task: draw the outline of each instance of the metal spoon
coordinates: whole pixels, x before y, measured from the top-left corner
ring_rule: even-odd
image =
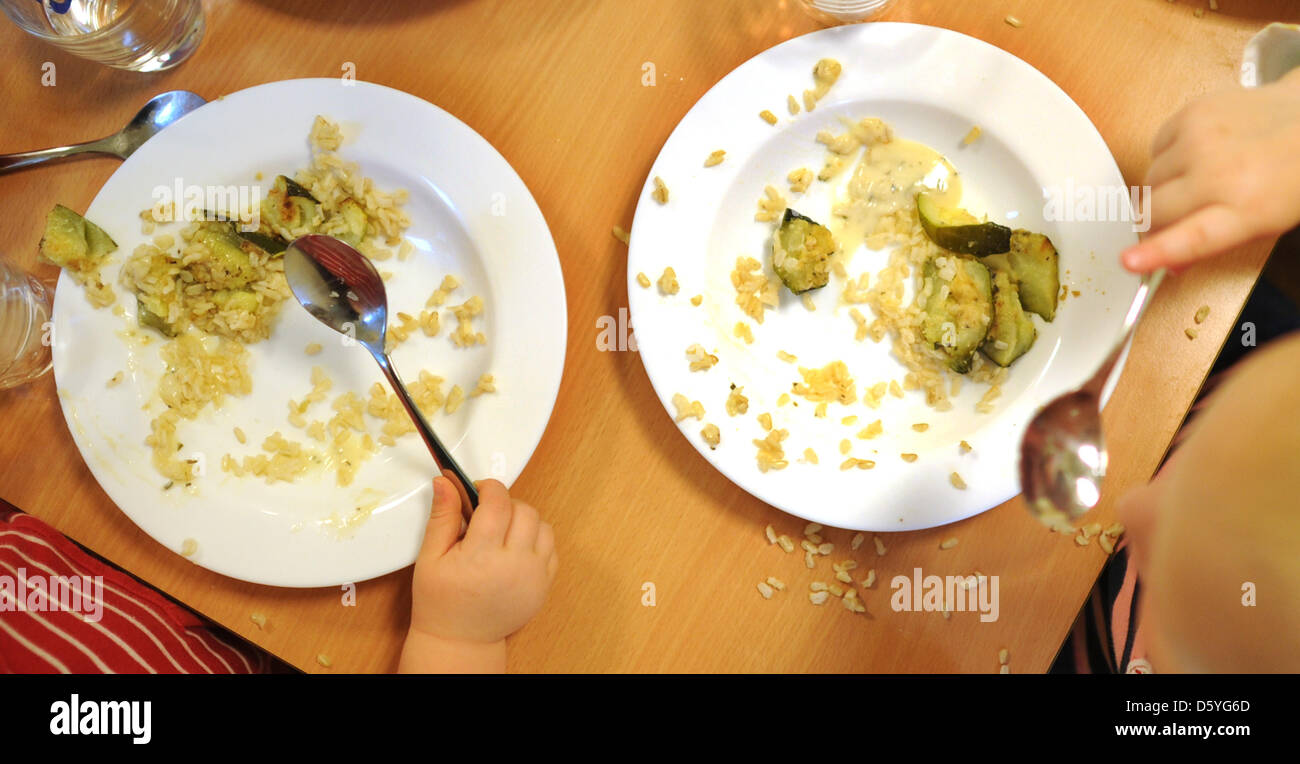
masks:
[[[27,167],[47,161],[82,154],[106,154],[125,159],[147,140],[172,123],[206,103],[203,98],[189,91],[170,91],[151,98],[121,131],[115,134],[99,140],[68,146],[4,155],[0,155],[0,173]]]
[[[471,509],[478,506],[478,494],[474,485],[440,441],[411,398],[385,351],[387,305],[385,285],[373,264],[349,245],[331,236],[313,234],[300,237],[291,243],[284,253],[285,274],[289,286],[299,303],[313,316],[330,328],[354,339],[369,351],[377,362],[425,441],[440,471],[450,470],[464,489]]]
[[[1094,507],[1099,500],[1108,460],[1100,418],[1101,394],[1115,381],[1117,366],[1141,317],[1164,274],[1163,269],[1143,277],[1137,292],[1126,316],[1122,335],[1109,355],[1090,379],[1078,389],[1060,396],[1039,411],[1030,422],[1022,439],[1019,470],[1021,486],[1027,509],[1047,525],[1055,527],[1068,523]]]

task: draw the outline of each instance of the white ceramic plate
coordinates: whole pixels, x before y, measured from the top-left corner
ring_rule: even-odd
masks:
[[[143,241],[139,212],[151,206],[157,186],[261,183],[263,198],[276,174],[293,172],[309,163],[307,135],[317,113],[339,122],[346,139],[339,151],[382,189],[408,188],[411,225],[406,234],[417,250],[407,261],[389,260],[377,264],[395,275],[386,283],[391,312],[418,313],[445,273],[455,273],[464,281],[447,305],[481,294],[487,310],[476,322],[489,338],[486,346],[456,349],[447,334],[455,320],[445,311],[441,334],[430,339],[418,331],[394,352],[394,364],[408,382],[426,368],[469,391],[482,373],[494,373],[500,392],[471,399],[455,414],[435,416],[433,425],[468,474],[511,482],[521,473],[544,431],[558,391],[565,351],[566,307],[561,270],[550,232],[533,197],[503,157],[472,129],[439,108],[408,94],[373,84],[313,79],[275,82],[234,93],[206,105],[150,140],[111,176],[86,213],[120,244],[105,278],[115,284],[120,263]],[[316,473],[289,484],[234,477],[220,470],[221,454],[256,454],[263,439],[277,429],[293,440],[312,441],[287,423],[287,401],[309,392],[311,366],[322,365],[334,382],[333,396],[349,389],[362,394],[383,377],[362,348],[348,346],[289,299],[269,339],[249,347],[253,392],[178,427],[185,452],[204,463],[191,495],[176,487],[164,492],[144,441],[160,405],[155,392],[162,367],[158,341],[143,346],[121,335],[135,320],[135,301],[116,286],[125,317],[92,309],[79,286],[62,276],[54,304],[54,369],[65,418],[83,458],[106,493],[135,523],[166,548],[178,552],[187,538],[198,542],[193,562],[237,579],[282,586],[324,586],[364,580],[407,566],[415,559],[431,499],[432,460],[417,434],[409,434],[365,463],[351,486],[339,488],[332,473]],[[358,506],[374,506],[369,520],[343,530],[328,521],[349,518]],[[232,433],[236,425],[246,432],[249,444],[240,446]],[[324,352],[309,358],[303,349],[317,341]],[[120,370],[126,380],[110,389],[105,382]]]
[[[742,64],[706,93],[674,130],[650,171],[635,217],[629,254],[628,290],[635,335],[646,370],[667,412],[675,392],[704,403],[707,421],[721,428],[722,444],[714,451],[701,440],[701,422],[689,418],[680,428],[688,441],[733,482],[764,501],[803,518],[838,527],[881,531],[918,529],[952,522],[991,508],[1017,494],[1016,461],[1022,430],[1036,408],[1086,379],[1113,345],[1138,281],[1119,267],[1117,252],[1137,240],[1131,222],[1044,220],[1044,189],[1072,182],[1076,188],[1122,188],[1125,183],[1101,136],[1072,100],[1040,72],[1006,52],[960,33],[914,24],[876,23],[826,29],[785,42]],[[756,203],[767,183],[779,189],[801,213],[826,221],[832,196],[820,182],[803,195],[790,194],[786,174],[797,167],[821,168],[826,151],[814,138],[821,128],[843,133],[841,119],[884,118],[899,136],[932,146],[949,158],[963,178],[963,206],[998,221],[1046,233],[1060,249],[1062,282],[1081,294],[1064,301],[1051,325],[1035,317],[1040,334],[1032,350],[1014,364],[994,414],[976,414],[973,406],[987,387],[968,384],[945,415],[926,407],[921,393],[886,399],[881,408],[832,405],[827,419],[814,419],[812,405],[776,407],[776,398],[800,378],[795,367],[776,358],[777,350],[793,352],[801,366],[817,367],[843,359],[859,384],[903,377],[904,369],[889,353],[890,342],[856,342],[847,306],[839,306],[840,280],[815,295],[818,310],[810,313],[784,288],[780,306],[754,329],[756,343],[747,346],[731,333],[742,316],[729,278],[738,254],[759,258],[770,275],[770,223],[754,222]],[[823,56],[840,60],[844,73],[815,110],[790,117],[785,97],[812,88],[812,67]],[[771,411],[776,427],[791,431],[784,447],[790,466],[760,474],[752,441],[765,435],[754,417]],[[637,284],[639,271],[656,281],[666,265],[675,268],[682,290],[671,298]],[[697,341],[721,358],[708,372],[689,372],[684,349]],[[884,268],[888,254],[862,249],[851,259],[850,274]],[[875,469],[840,471],[839,441],[851,439],[853,456],[877,461]],[[730,418],[723,407],[731,383],[743,385],[750,413]],[[881,417],[886,435],[870,441],[855,439],[856,431]],[[651,200],[652,177],[661,175],[671,191],[667,206]],[[727,151],[723,164],[705,169],[702,161],[716,148]],[[974,124],[982,127],[982,138],[964,149],[959,143]],[[819,466],[799,462],[806,446],[818,451]],[[780,116],[776,127],[757,118],[763,108]],[[957,491],[948,480],[956,470],[969,488]],[[903,451],[920,454],[915,464],[901,461]],[[840,425],[842,416],[859,415],[855,426]],[[924,434],[910,429],[915,421],[931,424]],[[958,453],[963,438],[975,448],[968,454]],[[701,308],[687,302],[695,294],[705,295]]]

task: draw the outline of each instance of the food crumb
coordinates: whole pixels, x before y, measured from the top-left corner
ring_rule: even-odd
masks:
[[[119,384],[124,378],[124,371],[118,371],[106,382],[106,387],[113,387]]]
[[[783,591],[786,587],[785,583],[775,577],[770,576],[766,580],[767,584],[777,591]]]
[[[956,472],[952,472],[950,475],[950,483],[956,488],[960,490],[966,490],[967,485],[961,476]]]
[[[969,146],[981,136],[982,132],[981,128],[977,125],[971,127],[969,131],[961,141],[961,146]]]
[[[1014,16],[1009,15],[1005,17],[1005,22],[1009,25],[1015,28],[1020,28],[1024,25],[1018,18]]]
[[[198,544],[196,540],[192,538],[187,538],[183,540],[180,552],[181,556],[192,557],[197,552]]]
[[[757,590],[764,599],[769,599],[773,596],[774,590],[770,585],[765,582],[759,582],[757,585]]]
[[[858,532],[852,539],[850,545],[851,550],[857,551],[865,540],[865,534]]]
[[[323,346],[319,343],[313,342],[305,346],[304,351],[306,355],[312,356],[318,354],[323,350]]]
[[[1196,312],[1194,316],[1194,322],[1197,324],[1201,324],[1208,316],[1211,310],[1209,305],[1202,305]]]
[[[1185,335],[1191,340],[1195,340],[1198,336],[1198,330],[1191,327],[1185,328]]]
[[[887,550],[883,542],[879,536],[872,536],[873,541],[877,555],[882,557],[886,555]]]
[[[704,162],[704,167],[711,167],[720,164],[724,161],[726,152],[723,150],[714,150]]]
[[[714,424],[706,424],[701,431],[701,435],[704,441],[709,445],[711,449],[716,449],[720,442],[720,429]]]
[[[322,666],[328,668],[332,666],[332,663],[329,657],[325,654],[322,653],[317,655],[317,662]]]
[[[958,539],[955,537],[949,537],[941,542],[939,546],[940,550],[947,550],[953,548],[958,545]]]
[[[628,232],[620,226],[615,225],[612,229],[612,235],[617,239],[626,245],[630,243],[630,237]]]
[[[703,299],[703,295],[696,295],[690,299],[691,304],[698,307],[702,303]]]
[[[233,432],[234,436],[240,444],[246,444],[247,440],[244,431],[239,427],[234,427]]]
[[[764,110],[759,113],[759,115],[762,119],[771,125],[776,125],[778,120],[776,116],[769,110]]]
[[[787,94],[787,106],[788,110],[791,115],[797,115],[800,111],[799,101],[791,94]]]
[[[265,614],[258,612],[254,612],[250,614],[250,619],[260,630],[265,631],[269,620]]]
[[[654,189],[652,192],[652,198],[657,202],[662,205],[667,203],[669,199],[669,192],[664,182],[658,175],[653,178]]]
[[[902,459],[902,460],[909,463],[913,463],[917,461],[918,455],[914,453],[903,453],[899,455]]]
[[[972,446],[965,440],[961,440],[959,444],[959,448],[962,453],[968,453],[972,450]]]
[[[644,272],[639,272],[636,277],[637,282],[644,288],[649,288],[652,283],[648,276],[646,276]]]
[[[680,289],[674,269],[671,267],[666,267],[657,283],[661,293],[665,295],[676,295]]]

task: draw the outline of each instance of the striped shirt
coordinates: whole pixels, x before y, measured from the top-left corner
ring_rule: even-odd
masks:
[[[89,554],[39,519],[22,513],[0,502],[0,673],[262,673],[270,670],[269,656],[229,638],[223,639],[200,618],[132,577]]]

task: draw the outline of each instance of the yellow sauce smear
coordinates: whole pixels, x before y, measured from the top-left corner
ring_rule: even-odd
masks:
[[[833,234],[846,254],[855,251],[877,227],[882,219],[915,205],[915,196],[922,191],[930,191],[942,207],[956,207],[960,205],[961,185],[958,173],[944,156],[928,146],[909,140],[893,137],[891,141],[868,144],[848,181],[845,197],[834,205]]]

